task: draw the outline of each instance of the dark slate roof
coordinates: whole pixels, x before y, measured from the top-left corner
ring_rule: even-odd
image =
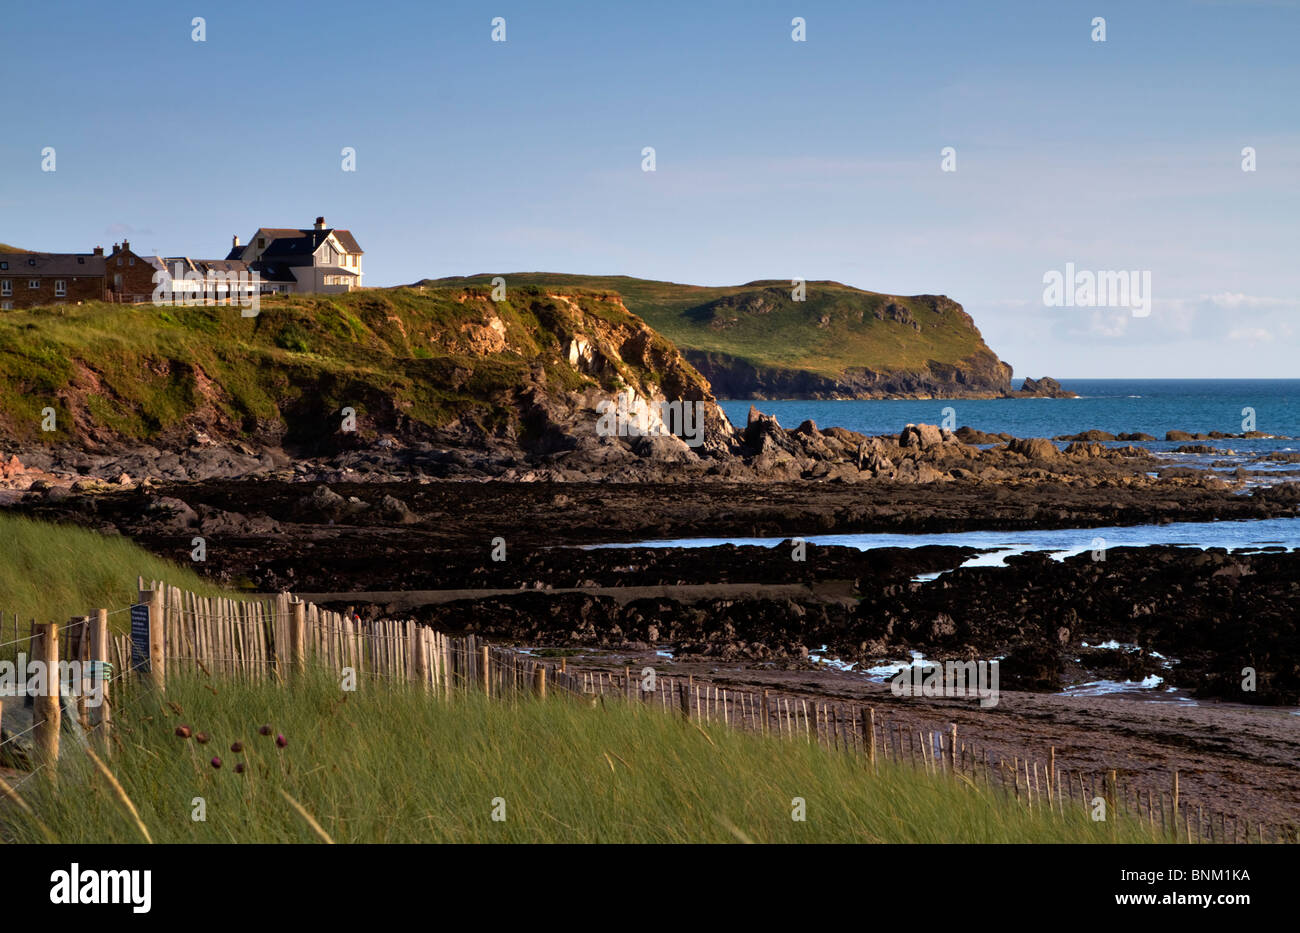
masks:
[[[247,244],[239,246],[233,247],[226,256],[226,260],[236,260],[240,259]]]
[[[333,232],[339,242],[348,253],[364,253],[350,231],[341,229],[334,229]]]
[[[205,271],[222,272],[232,272],[236,273],[249,271],[249,265],[241,260],[221,259],[223,260],[193,260],[197,265]]]
[[[305,235],[312,231],[295,228],[259,228],[254,237],[264,236],[270,239],[283,238],[287,238]]]
[[[20,277],[24,276],[103,277],[106,273],[105,257],[92,254],[33,253],[8,253],[0,254],[0,263],[8,263],[8,269],[0,269],[0,275]]]
[[[278,248],[287,249],[282,245],[277,248],[277,242],[282,241],[300,243],[297,249],[312,252],[332,233],[346,252],[359,254],[364,252],[349,230],[329,228],[324,229],[260,228],[253,237],[266,237],[269,241],[267,251]],[[300,245],[310,241],[310,247]]]
[[[266,263],[257,261],[251,264],[251,269],[259,274],[264,281],[273,282],[297,282],[290,265],[283,263]]]
[[[262,254],[262,258],[287,260],[302,259],[308,260],[329,234],[328,230],[301,231],[301,235],[289,237],[278,237],[272,240]]]
[[[357,276],[356,272],[352,270],[336,266],[320,266],[316,271],[326,274],[342,274],[346,275]]]
[[[169,275],[175,276],[177,264],[181,265],[181,275],[199,271],[192,261],[187,257],[153,257],[148,261],[157,269],[162,263],[162,270]]]

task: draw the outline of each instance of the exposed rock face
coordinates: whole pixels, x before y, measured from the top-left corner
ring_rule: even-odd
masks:
[[[1005,443],[1013,439],[1013,435],[1003,432],[994,434],[986,432],[967,426],[962,426],[955,433],[958,439],[964,443],[975,445],[984,445]]]
[[[945,440],[944,434],[937,426],[925,424],[908,424],[899,435],[898,443],[901,448],[919,447],[924,450],[928,450],[941,446]]]
[[[1078,394],[1064,390],[1058,381],[1049,377],[1044,377],[1038,380],[1026,378],[1021,388],[1012,394],[1018,396],[1056,398],[1075,398]]]
[[[28,469],[115,480],[123,476],[181,480],[209,480],[301,469],[304,463],[331,458],[359,471],[436,455],[432,468],[492,462],[501,476],[523,461],[572,479],[590,468],[693,463],[702,471],[740,456],[743,442],[720,410],[709,386],[668,341],[627,310],[618,296],[516,288],[508,308],[471,289],[409,300],[413,306],[385,305],[367,319],[366,340],[384,341],[364,379],[347,375],[353,367],[285,365],[274,418],[241,418],[233,399],[191,359],[165,358],[156,367],[193,387],[193,406],[144,442],[95,421],[93,397],[114,394],[102,381],[59,395],[77,428],[60,447],[0,433],[0,450],[23,457],[0,461],[0,481],[10,488],[26,488]],[[341,397],[356,415],[354,429],[341,427],[339,404],[328,399]],[[435,343],[444,355],[409,359],[422,340]],[[347,339],[328,345],[340,358],[357,350]],[[89,380],[94,370],[84,365],[73,369]]]
[[[1028,438],[1024,439],[1015,439],[1008,443],[1007,448],[1010,452],[1017,453],[1031,460],[1055,460],[1061,456],[1061,451],[1049,440],[1042,438]]]
[[[1093,429],[1070,435],[1060,435],[1053,438],[1053,440],[1062,441],[1110,442],[1119,439],[1114,435],[1107,432]],[[1147,440],[1155,440],[1148,436]]]

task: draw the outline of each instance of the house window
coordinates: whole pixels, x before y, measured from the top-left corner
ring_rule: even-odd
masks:
[[[13,310],[13,301],[4,301],[0,303],[0,310]]]
[[[29,279],[28,284],[28,289],[40,289],[40,279]]]
[[[332,247],[327,244],[323,247],[322,254],[322,261],[327,264],[332,263],[334,258]]]
[[[4,295],[7,296],[12,295],[13,291],[12,284],[13,286],[12,280],[4,280],[0,282],[0,295]]]
[[[0,270],[8,270],[8,261],[0,261]]]
[[[257,240],[257,248],[260,250],[265,248],[266,243],[265,238],[259,237]]]
[[[116,262],[117,266],[121,267],[123,263],[121,257],[118,257]]]
[[[78,264],[84,264],[84,257],[78,257]]]
[[[129,265],[134,266],[135,262],[134,256],[129,259]]]
[[[55,297],[66,297],[67,291],[66,280],[55,280]]]

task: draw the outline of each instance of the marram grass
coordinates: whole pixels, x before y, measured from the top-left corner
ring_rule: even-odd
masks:
[[[20,617],[20,635],[27,635],[29,621],[66,623],[70,617],[84,615],[94,608],[121,609],[137,601],[136,577],[155,578],[203,595],[230,595],[202,578],[191,569],[156,556],[125,537],[104,535],[89,529],[32,520],[0,511],[0,612],[4,613],[0,642],[13,640],[13,616]],[[120,633],[130,629],[126,612],[110,616],[110,628]],[[13,647],[0,648],[0,657],[12,657]]]
[[[726,843],[1150,842],[1154,838],[1136,822],[1095,823],[1081,811],[1067,816],[1028,811],[988,788],[883,763],[874,774],[864,760],[797,741],[739,733],[719,724],[696,726],[662,710],[625,705],[621,700],[595,706],[568,697],[487,699],[476,693],[456,693],[450,700],[405,687],[366,685],[346,694],[332,677],[322,673],[290,686],[236,684],[191,677],[172,677],[164,706],[142,692],[121,696],[111,754],[104,759],[112,780],[67,738],[55,788],[38,772],[19,789],[35,817],[0,799],[0,838],[38,843],[49,836],[66,843],[157,843],[431,843],[435,842]],[[796,797],[804,800],[806,820],[792,820]],[[189,726],[190,738],[175,735],[180,725]]]

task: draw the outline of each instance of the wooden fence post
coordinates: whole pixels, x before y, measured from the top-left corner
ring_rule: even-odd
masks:
[[[540,699],[545,699],[547,694],[546,671],[546,666],[541,664],[536,665],[534,677],[536,693]]]
[[[867,708],[863,717],[863,724],[867,737],[867,746],[869,763],[874,767],[876,759],[875,717],[874,708]]]
[[[65,649],[68,662],[76,662],[76,667],[70,667],[69,670],[78,672],[77,682],[70,684],[74,700],[75,716],[84,732],[89,726],[88,709],[85,695],[86,675],[84,663],[88,658],[90,618],[86,616],[75,616],[69,618],[65,631]]]
[[[1106,779],[1107,815],[1108,819],[1111,823],[1113,830],[1116,825],[1115,821],[1118,817],[1118,797],[1117,792],[1118,786],[1117,775],[1117,771],[1113,769],[1107,773]]]
[[[422,626],[412,625],[410,629],[409,639],[411,646],[413,675],[416,683],[422,690],[428,690],[428,667],[427,663],[425,630]]]
[[[110,646],[108,627],[108,610],[103,608],[92,610],[89,623],[90,633],[90,656],[94,667],[95,686],[98,691],[99,704],[89,710],[91,728],[97,730],[103,748],[107,751],[108,745],[107,741],[111,720],[109,702],[111,677],[106,666],[109,662]]]
[[[1172,797],[1172,818],[1176,837],[1177,831],[1177,824],[1179,808],[1179,772],[1175,768],[1173,772]]]
[[[34,713],[33,738],[36,754],[42,764],[52,768],[57,765],[59,754],[59,738],[61,723],[59,669],[59,624],[53,622],[37,626],[34,638],[34,658],[45,667],[45,689],[34,698]]]
[[[491,695],[491,688],[490,684],[491,678],[491,663],[490,650],[489,646],[485,645],[481,647],[481,658],[483,689],[484,695],[490,697]]]
[[[1056,788],[1055,747],[1050,745],[1049,750],[1049,758],[1047,782],[1049,810],[1051,810],[1053,805],[1053,792]]]
[[[955,775],[957,772],[957,725],[951,722],[950,727],[948,755],[950,772]]]
[[[291,606],[290,646],[291,652],[291,668],[296,675],[301,675],[305,669],[306,610],[306,604],[296,596]]]
[[[161,692],[165,692],[166,675],[165,670],[165,635],[163,613],[163,595],[161,589],[143,589],[143,578],[140,578],[141,588],[138,594],[138,603],[148,606],[149,630],[149,658],[150,670],[147,677],[147,684]]]

